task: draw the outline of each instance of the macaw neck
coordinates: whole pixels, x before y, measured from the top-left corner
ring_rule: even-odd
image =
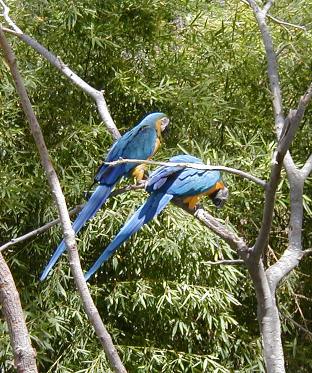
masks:
[[[157,136],[161,141],[162,139],[162,134],[161,136],[162,131],[161,126],[161,121],[160,119],[156,121],[156,125],[155,126],[157,134]]]

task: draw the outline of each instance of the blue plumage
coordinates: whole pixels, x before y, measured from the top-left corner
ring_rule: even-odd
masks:
[[[116,236],[85,275],[87,281],[99,268],[103,262],[107,260],[117,249],[123,243],[133,234],[139,230],[143,225],[147,223],[160,213],[170,201],[173,197],[187,198],[200,195],[207,192],[211,192],[211,196],[218,192],[219,189],[224,188],[219,171],[200,170],[178,166],[166,166],[156,169],[150,176],[146,185],[146,190],[151,194],[145,202],[124,225]],[[188,155],[181,155],[170,158],[169,162],[182,163],[193,163],[204,164],[201,160],[195,157]]]
[[[115,142],[108,153],[105,162],[109,162],[117,160],[120,158],[137,159],[148,159],[156,152],[160,142],[161,132],[165,129],[169,122],[168,118],[162,113],[156,113],[149,114],[141,122]],[[90,198],[78,216],[73,224],[74,232],[78,233],[87,221],[92,218],[105,202],[114,186],[123,176],[129,176],[135,171],[137,164],[127,163],[114,166],[104,164],[100,166],[95,176],[95,181],[99,184]],[[40,277],[40,281],[44,280],[60,256],[66,249],[64,239],[57,248]]]

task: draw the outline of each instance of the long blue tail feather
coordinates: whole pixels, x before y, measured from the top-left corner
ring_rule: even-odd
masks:
[[[76,234],[77,234],[88,220],[92,218],[105,202],[107,199],[113,187],[114,186],[99,185],[95,190],[81,211],[78,215],[75,221],[72,226]],[[55,264],[66,248],[64,239],[57,248],[53,254],[49,262],[42,273],[40,277],[40,281],[45,280],[48,274]]]
[[[125,224],[121,229],[114,239],[107,247],[101,255],[85,275],[86,281],[97,271],[104,261],[107,261],[113,253],[117,250],[120,245],[124,242],[132,235],[140,229],[143,225],[147,223],[160,213],[170,201],[173,197],[172,195],[161,193],[152,193],[149,197],[145,202],[131,217]]]

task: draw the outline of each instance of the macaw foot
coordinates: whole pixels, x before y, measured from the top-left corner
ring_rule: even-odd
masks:
[[[144,164],[140,164],[134,168],[132,172],[132,176],[134,177],[135,181],[137,184],[143,180],[144,179],[144,175],[146,170],[146,165]]]

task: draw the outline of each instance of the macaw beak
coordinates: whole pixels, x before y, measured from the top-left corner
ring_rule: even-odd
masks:
[[[217,208],[222,208],[229,196],[229,192],[227,187],[224,186],[224,188],[217,191],[212,195],[210,197]]]
[[[162,133],[165,130],[168,125],[170,121],[168,117],[164,117],[160,120],[161,124],[160,125]]]

